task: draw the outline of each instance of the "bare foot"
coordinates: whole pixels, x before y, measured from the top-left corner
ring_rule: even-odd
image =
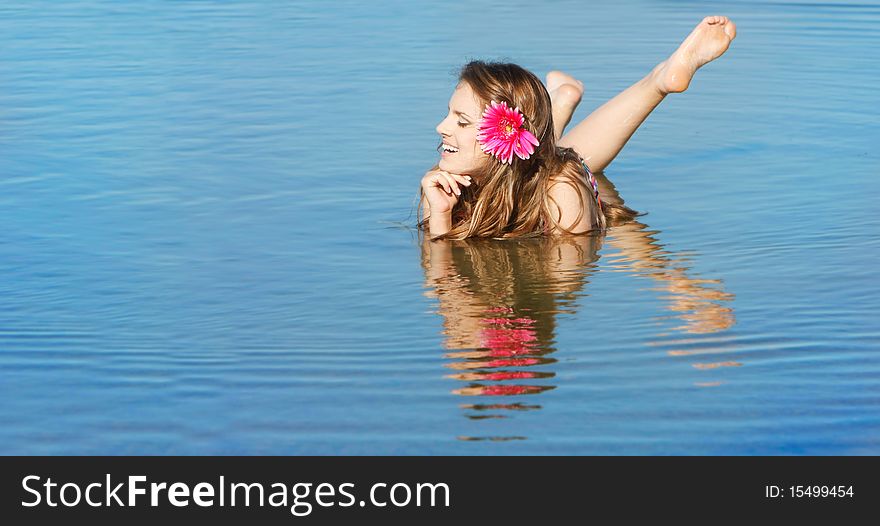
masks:
[[[686,90],[697,69],[720,56],[725,52],[736,35],[736,25],[725,16],[708,16],[702,20],[674,53],[664,62],[659,65],[654,71],[658,89],[664,94],[682,92]]]
[[[554,132],[557,139],[561,136],[564,129],[570,121],[574,111],[581,99],[583,92],[583,83],[575,78],[560,71],[550,71],[546,77],[546,85],[551,98],[552,114],[554,125]]]

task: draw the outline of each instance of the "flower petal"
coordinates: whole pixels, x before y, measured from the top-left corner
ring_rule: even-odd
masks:
[[[493,155],[500,161],[511,165],[514,155],[522,159],[528,159],[535,150],[534,147],[539,145],[537,138],[530,132],[524,128],[525,119],[519,107],[511,108],[503,101],[499,102],[491,101],[484,110],[478,126],[477,138],[483,152]]]

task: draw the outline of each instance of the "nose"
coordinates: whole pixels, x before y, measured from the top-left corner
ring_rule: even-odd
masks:
[[[442,136],[446,137],[450,136],[449,129],[447,123],[449,119],[448,117],[442,120],[435,128],[436,132]]]

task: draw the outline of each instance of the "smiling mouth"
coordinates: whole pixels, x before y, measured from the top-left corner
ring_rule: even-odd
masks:
[[[437,148],[442,152],[449,153],[456,153],[460,150],[459,149],[449,145],[448,145],[444,143]]]

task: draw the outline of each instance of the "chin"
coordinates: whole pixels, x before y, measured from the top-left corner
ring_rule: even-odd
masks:
[[[442,158],[438,164],[439,169],[452,173],[457,173],[457,168],[454,163],[450,163]]]
[[[447,172],[455,174],[463,174],[468,171],[464,169],[457,163],[452,163],[444,159],[441,159],[438,164],[438,168]]]

